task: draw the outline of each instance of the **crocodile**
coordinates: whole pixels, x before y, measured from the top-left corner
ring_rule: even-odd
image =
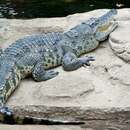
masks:
[[[7,123],[11,122],[20,123],[25,123],[25,121],[36,123],[46,123],[48,124],[57,123],[65,124],[82,123],[77,121],[73,122],[69,121],[58,121],[41,118],[29,117],[20,118],[13,113],[6,105],[7,100],[13,92],[20,84],[21,80],[29,76],[32,76],[34,80],[39,82],[48,80],[53,78],[57,76],[58,72],[54,71],[54,68],[61,65],[65,71],[73,71],[83,66],[90,66],[90,62],[96,59],[92,56],[82,56],[82,55],[95,49],[99,46],[99,43],[107,39],[110,33],[115,30],[118,24],[114,17],[117,13],[117,9],[112,9],[103,15],[97,18],[93,17],[68,30],[63,32],[64,33],[58,32],[53,32],[45,34],[38,34],[25,37],[16,41],[7,48],[1,52],[0,59],[0,118],[1,122],[5,122]]]

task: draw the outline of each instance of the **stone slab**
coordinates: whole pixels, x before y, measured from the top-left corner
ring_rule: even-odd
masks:
[[[79,130],[80,130],[82,129],[78,126],[53,126],[55,125],[51,126],[37,125],[32,125],[34,126],[30,125],[23,125],[25,126],[19,125],[0,125],[0,130],[37,130],[35,129],[42,130],[76,130],[74,129]],[[85,130],[91,130],[89,128]]]
[[[101,43],[97,49],[87,55],[95,56],[96,61],[92,62],[90,67],[83,67],[78,70],[71,72],[64,72],[61,67],[56,68],[56,71],[59,71],[60,73],[57,77],[48,81],[39,83],[35,82],[30,78],[22,81],[18,88],[7,102],[7,104],[18,114],[39,117],[62,120],[98,120],[116,120],[129,120],[130,110],[130,102],[129,104],[130,96],[130,68],[128,64],[114,54],[112,50],[111,47],[109,44],[110,40]],[[52,31],[61,31],[66,30],[76,25],[80,22],[89,18],[93,16],[99,17],[108,10],[96,10],[91,12],[71,15],[64,18],[44,19],[22,20],[14,20],[0,19],[6,24],[1,26],[1,30],[0,39],[1,37],[0,43],[3,48],[5,48],[14,41],[25,36],[38,33],[40,34]],[[125,34],[125,28],[128,32],[128,19],[129,21],[128,11],[130,14],[130,9],[121,9],[116,17],[119,22],[119,27],[111,34],[110,39],[111,39],[115,32],[123,30]],[[122,34],[119,34],[118,37],[122,37]]]

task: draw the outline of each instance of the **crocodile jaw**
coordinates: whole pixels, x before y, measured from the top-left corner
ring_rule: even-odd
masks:
[[[98,27],[97,30],[97,32],[105,33],[104,32],[106,33],[109,29],[110,31],[110,27],[111,29],[113,25],[118,25],[117,21],[111,21],[103,25]]]
[[[114,19],[114,17],[117,12],[114,10],[115,11],[111,10],[109,12],[97,19],[97,23],[98,23],[95,29],[95,37],[98,41],[102,41],[106,39],[111,32],[118,26],[118,22]]]

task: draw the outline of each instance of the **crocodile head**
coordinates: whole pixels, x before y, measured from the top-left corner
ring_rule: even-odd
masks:
[[[117,13],[117,10],[115,9],[111,9],[111,10],[102,16],[98,18],[91,18],[88,22],[88,23],[93,31],[94,35],[96,39],[96,40],[100,41],[104,41],[108,36],[118,25],[117,21],[114,19],[114,17]]]

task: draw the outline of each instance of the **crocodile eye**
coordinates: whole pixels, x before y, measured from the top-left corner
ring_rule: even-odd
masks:
[[[70,32],[69,30],[67,34],[66,32],[67,36],[69,36],[70,38],[74,37],[77,37],[78,36],[78,32],[75,30],[70,30]]]

